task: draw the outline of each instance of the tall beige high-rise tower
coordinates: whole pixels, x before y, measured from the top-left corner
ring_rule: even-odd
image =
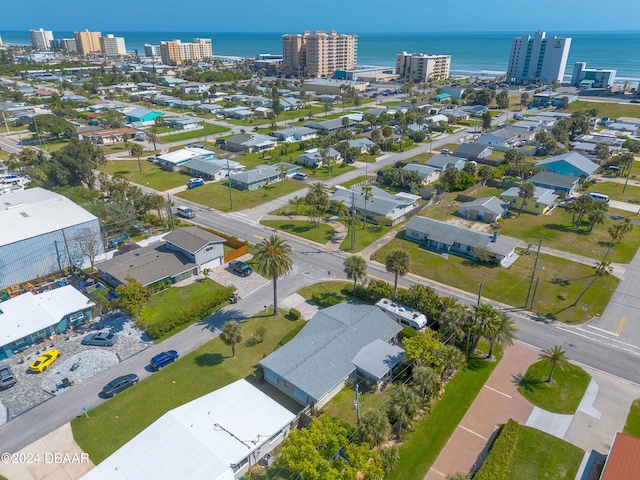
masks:
[[[94,53],[102,53],[100,38],[102,37],[101,32],[91,32],[86,29],[84,31],[78,32],[74,32],[74,37],[76,41],[76,45],[78,52],[82,55],[88,55]]]
[[[310,77],[330,77],[338,68],[347,70],[355,68],[357,61],[357,34],[340,34],[335,31],[315,31],[311,33],[304,30],[302,34],[287,34],[282,36],[283,60],[283,70],[285,75],[296,75]]]
[[[169,41],[162,41],[159,43],[160,55],[163,63],[170,65],[180,65],[187,61],[202,61],[213,57],[212,50],[212,39],[197,38],[191,43],[183,43],[179,40]]]

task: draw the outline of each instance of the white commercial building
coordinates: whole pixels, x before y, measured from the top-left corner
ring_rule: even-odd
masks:
[[[533,37],[527,35],[513,39],[506,78],[512,83],[535,82],[551,83],[555,78],[559,83],[563,81],[568,56],[571,44],[571,38],[561,38],[554,36],[547,37],[545,32],[537,31]]]
[[[160,57],[160,49],[159,45],[155,44],[145,44],[144,47],[145,56],[154,58],[156,57]]]
[[[87,242],[95,241],[95,255],[104,253],[98,218],[62,195],[40,188],[33,188],[0,195],[0,289],[48,275],[73,265],[79,267],[87,260],[86,249]]]
[[[126,55],[126,49],[124,37],[116,37],[112,34],[108,34],[100,38],[100,42],[102,51],[106,56],[121,56]]]
[[[229,385],[169,411],[84,476],[82,480],[146,480],[169,479],[192,480],[232,480],[244,477],[249,467],[256,464],[288,435],[297,416],[245,380],[239,380]]]
[[[396,73],[402,78],[410,78],[416,83],[423,83],[434,80],[443,80],[449,78],[451,57],[450,55],[425,54],[415,54],[402,52],[396,55]]]
[[[587,68],[586,62],[575,62],[570,85],[583,88],[605,88],[613,86],[617,71],[613,69],[599,69]]]
[[[30,30],[29,32],[30,34],[31,44],[34,49],[43,50],[49,49],[54,38],[52,31],[46,31],[41,28],[37,30]]]

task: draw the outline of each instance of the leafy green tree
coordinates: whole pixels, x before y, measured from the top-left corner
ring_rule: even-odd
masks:
[[[529,93],[525,92],[523,92],[520,97],[520,105],[524,107],[525,106],[527,106],[530,102],[530,97]]]
[[[48,133],[56,137],[71,137],[75,132],[75,127],[71,123],[64,119],[52,114],[45,114],[41,115],[37,115],[32,118],[29,124],[28,129],[33,132],[38,132],[41,134]]]
[[[589,223],[588,231],[591,232],[595,225],[601,224],[605,222],[606,217],[606,213],[608,209],[607,203],[603,201],[596,201],[588,215],[588,219]]]
[[[449,308],[442,313],[439,319],[440,327],[440,333],[445,343],[452,343],[457,345],[464,346],[465,340],[475,333],[473,330],[475,325],[469,312],[464,306],[456,306],[458,307]],[[469,340],[466,343],[469,344]]]
[[[513,345],[517,337],[516,334],[519,328],[508,314],[491,307],[493,310],[481,320],[481,333],[489,342],[489,347],[488,358],[493,357],[493,349],[496,344],[503,348],[507,346]]]
[[[395,301],[397,297],[398,283],[398,277],[406,275],[409,271],[411,266],[411,260],[407,251],[399,248],[391,251],[385,259],[385,267],[387,272],[394,275],[394,289],[393,300]]]
[[[289,204],[294,205],[295,205],[296,209],[296,215],[299,215],[299,211],[301,204],[302,206],[305,202],[305,198],[303,197],[294,196],[294,198],[290,200],[289,199]]]
[[[496,102],[498,107],[502,109],[507,109],[509,106],[509,94],[508,90],[504,89],[499,92],[496,96]]]
[[[568,366],[570,360],[567,356],[565,351],[562,350],[560,346],[557,345],[551,348],[543,350],[541,354],[540,353],[540,358],[546,362],[550,367],[550,371],[549,376],[546,382],[549,383],[552,381],[553,374],[556,368],[563,370]]]
[[[428,366],[416,366],[412,373],[412,378],[417,390],[417,391],[421,398],[426,398],[429,402],[439,392],[442,386],[440,378],[432,368]]]
[[[597,143],[595,147],[595,152],[596,156],[600,161],[602,164],[608,161],[611,157],[611,153],[609,149],[609,145],[607,143],[601,142],[602,143]]]
[[[525,203],[526,202],[534,197],[535,191],[535,186],[530,182],[523,182],[519,185],[518,192],[518,196],[522,199],[520,207],[520,213],[522,213],[522,210]]]
[[[433,367],[435,371],[439,373],[442,382],[449,378],[456,372],[465,367],[465,357],[462,351],[453,345],[445,345],[433,353],[435,359]]]
[[[123,114],[116,110],[109,110],[103,114],[102,113],[101,119],[104,124],[106,128],[117,128],[122,127],[124,123],[124,119]]]
[[[232,357],[235,357],[235,346],[242,342],[242,336],[240,324],[236,321],[227,321],[222,325],[221,329],[220,337],[225,345],[231,346],[232,350]]]
[[[387,415],[380,410],[374,410],[376,409],[368,411],[362,418],[361,423],[361,428],[362,440],[373,447],[379,446],[385,442],[389,434],[391,427]]]
[[[118,285],[115,290],[115,291],[118,296],[118,306],[128,313],[132,315],[136,314],[140,315],[142,308],[150,296],[150,291],[146,288],[138,281],[130,276],[125,277],[126,283]]]
[[[91,189],[95,183],[94,171],[105,164],[106,160],[101,148],[92,144],[89,140],[82,140],[72,139],[70,143],[58,151],[54,152],[47,168],[49,179],[49,183],[53,186],[80,186],[85,185]]]
[[[357,296],[356,287],[358,281],[366,277],[366,260],[358,255],[353,255],[346,258],[344,262],[344,271],[348,279],[353,279],[353,292],[354,296]]]
[[[437,356],[436,352],[440,351],[444,346],[444,344],[436,332],[428,328],[411,337],[404,340],[406,357],[411,361],[415,361],[418,365],[433,366],[437,363]]]
[[[616,243],[620,243],[624,236],[628,233],[633,229],[633,224],[630,218],[625,218],[623,222],[611,226],[608,230],[609,233],[612,238],[612,243],[615,239]]]
[[[313,223],[320,223],[320,219],[323,211],[328,207],[328,189],[327,185],[321,182],[314,182],[309,188],[305,197],[305,203],[310,206],[309,213],[310,221]]]
[[[492,118],[491,114],[488,110],[483,113],[482,118],[482,127],[484,131],[490,130],[492,125]]]
[[[291,271],[293,267],[293,260],[291,256],[293,251],[290,245],[281,238],[275,235],[272,235],[265,239],[257,247],[257,251],[254,258],[259,271],[263,274],[272,279],[273,285],[273,304],[274,308],[273,315],[278,315],[277,296],[277,282],[278,278],[285,275]]]
[[[389,398],[389,412],[393,420],[397,422],[398,428],[397,434],[398,438],[401,438],[402,428],[409,425],[411,423],[411,419],[415,416],[419,408],[419,400],[415,393],[407,385],[399,384],[392,391]]]
[[[149,136],[149,140],[153,143],[154,149],[155,152],[157,149],[157,143],[159,140],[159,136],[155,133],[149,133],[148,138]]]

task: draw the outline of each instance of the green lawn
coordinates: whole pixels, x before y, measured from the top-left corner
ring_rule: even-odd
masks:
[[[139,185],[147,186],[159,191],[163,191],[183,185],[187,184],[189,177],[187,174],[180,172],[170,172],[162,169],[155,163],[146,161],[146,158],[141,158],[139,165],[138,160],[107,160],[105,167],[99,170],[110,175],[121,174],[128,180]],[[138,170],[141,164],[142,171]]]
[[[500,233],[508,236],[515,237],[530,243],[537,243],[540,235],[546,237],[543,242],[544,246],[585,256],[594,259],[601,259],[607,251],[611,238],[608,233],[609,227],[618,223],[620,221],[607,218],[603,224],[595,226],[591,232],[587,231],[587,222],[585,218],[582,228],[578,229],[571,226],[572,214],[561,208],[557,208],[547,215],[537,215],[525,213],[504,220]],[[640,245],[640,229],[635,225],[631,232],[626,235],[620,244],[615,244],[608,257],[611,261],[621,263],[629,263]],[[610,213],[623,217],[637,218],[633,213],[615,210]]]
[[[335,235],[335,231],[330,225],[321,223],[320,225],[314,224],[312,225],[310,221],[296,220],[265,220],[260,222],[261,224],[287,232],[318,243],[325,244]]]
[[[435,403],[430,414],[414,424],[410,433],[406,435],[404,441],[399,447],[400,459],[397,469],[386,477],[389,480],[422,480],[454,431],[497,364],[497,362],[488,362],[476,355],[472,355],[468,365],[464,370],[456,374],[452,380],[445,386],[445,392],[440,400]]]
[[[504,189],[496,188],[485,186],[483,186],[469,195],[478,198],[495,196],[497,197],[504,192]]]
[[[640,187],[628,184],[625,190],[624,184],[612,182],[598,182],[588,189],[589,192],[597,192],[605,194],[609,196],[611,200],[615,200],[629,203],[640,204]],[[625,192],[623,194],[622,192],[624,188]]]
[[[597,102],[593,102],[578,100],[571,103],[565,108],[561,109],[563,113],[572,113],[578,111],[587,111],[593,109],[597,109],[600,117],[606,116],[612,118],[617,118],[621,116],[640,118],[640,105],[633,104],[629,104]]]
[[[164,319],[175,315],[183,309],[185,304],[192,303],[197,303],[205,299],[213,293],[219,290],[229,288],[206,278],[188,285],[181,287],[174,286],[155,295],[151,296],[144,307],[142,308],[140,320],[143,326],[146,327]]]
[[[348,233],[340,246],[340,250],[355,253],[370,245],[384,236],[391,230],[395,228],[401,227],[402,223],[394,226],[386,226],[367,223],[366,225],[366,229],[362,229],[363,225],[362,219],[356,219],[355,248],[353,251],[351,248],[351,222],[348,218],[340,221],[348,228]]]
[[[419,163],[424,163],[431,158],[434,154],[434,153],[429,152],[425,152],[418,155],[407,160],[407,162],[411,162],[417,159]]]
[[[355,399],[355,391],[352,389],[344,388],[328,403],[323,408],[323,412],[331,416],[339,418],[348,423],[353,427],[357,427],[357,418],[355,408],[352,406]],[[369,410],[384,409],[383,405],[387,403],[392,389],[387,388],[383,391],[365,392],[360,395],[360,413],[363,417]]]
[[[365,181],[371,178],[371,175],[361,175],[351,180],[344,182],[343,181],[340,185],[344,187],[350,187],[357,184]]]
[[[118,142],[113,144],[107,145],[102,145],[101,147],[105,155],[121,152],[123,152],[127,150],[123,142]],[[150,152],[145,152],[145,155],[149,155]]]
[[[623,433],[636,437],[640,438],[640,398],[633,401],[631,406],[624,426]]]
[[[327,281],[317,283],[304,287],[297,291],[297,293],[307,300],[311,300],[314,293],[320,294],[325,297],[332,297],[336,299],[336,301],[340,303],[348,301],[357,301],[354,297],[345,292],[352,292],[353,283],[350,281]]]
[[[541,360],[530,366],[520,382],[518,390],[525,398],[535,405],[550,412],[562,414],[574,414],[591,380],[591,376],[580,367],[571,363],[563,370],[556,367],[551,383],[546,382],[551,368],[545,360]]]
[[[518,432],[518,438],[515,450],[509,466],[508,479],[545,480],[574,479],[585,452],[578,447],[546,433],[530,427],[519,425]]]
[[[355,167],[344,163],[341,163],[336,165],[332,164],[330,175],[327,167],[323,167],[315,168],[316,169],[302,168],[301,170],[309,175],[311,182],[324,181],[341,175],[355,169]]]
[[[207,135],[213,135],[229,131],[228,128],[213,124],[206,123],[205,128],[178,133],[159,137],[159,143],[170,143],[184,140],[204,138]]]
[[[494,300],[518,307],[524,306],[530,281],[535,255],[523,255],[508,269],[503,267],[482,265],[451,254],[448,259],[423,249],[418,244],[396,238],[372,255],[371,259],[383,263],[389,252],[395,248],[401,248],[408,252],[412,260],[411,272],[424,277],[477,294],[479,282],[483,281],[483,295]],[[603,312],[619,281],[610,275],[598,278],[591,289],[590,287],[579,301],[578,306],[573,304],[594,279],[595,268],[554,257],[540,254],[536,276],[540,278],[533,310],[548,317],[569,323],[578,323]],[[584,313],[581,308],[584,303],[588,306]]]
[[[236,356],[231,358],[231,348],[223,344],[219,337],[214,339],[133,387],[88,412],[88,417],[80,416],[72,421],[73,438],[85,452],[89,453],[91,460],[98,464],[168,411],[240,379],[245,378],[260,389],[269,389],[270,396],[274,390],[261,382],[261,375],[257,366],[258,362],[277,348],[278,344],[303,322],[286,320],[281,314],[275,317],[263,311],[242,324],[242,335],[246,342],[260,325],[268,328],[264,342],[250,347],[245,344],[236,346]],[[296,403],[279,394],[277,400],[293,411]]]
[[[232,188],[233,210],[230,206],[228,181],[210,183],[206,183],[204,186],[178,193],[176,196],[222,211],[238,211],[254,207],[289,193],[307,187],[305,183],[289,179],[253,190],[239,190]]]
[[[450,149],[448,150],[455,151],[460,145],[461,144],[453,143],[447,143],[447,144],[441,146],[439,149],[441,151],[445,149]]]
[[[445,194],[444,198],[440,201],[421,210],[420,215],[426,217],[441,221],[445,221],[452,218],[461,204],[461,202],[454,200],[457,196],[457,192],[450,192]]]

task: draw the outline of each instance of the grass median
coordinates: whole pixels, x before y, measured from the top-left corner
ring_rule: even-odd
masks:
[[[154,163],[146,161],[146,157],[140,159],[140,165],[137,160],[107,160],[106,165],[99,170],[109,175],[122,175],[129,181],[136,184],[152,188],[159,191],[163,191],[187,184],[190,177],[186,174],[181,172],[171,172],[164,170]]]
[[[303,220],[262,220],[261,224],[313,241],[319,243],[324,244],[330,240],[335,234],[335,230],[330,225],[322,223],[320,225]]]
[[[90,457],[93,462],[98,464],[168,411],[240,379],[245,378],[261,389],[257,364],[304,322],[287,320],[283,315],[271,316],[269,311],[264,311],[242,323],[242,337],[246,342],[260,325],[266,327],[267,331],[264,341],[253,346],[241,345],[236,346],[236,356],[231,358],[231,347],[224,345],[219,337],[212,340],[131,388],[88,412],[88,417],[80,416],[71,422],[75,441]],[[292,401],[287,406],[292,409],[296,403]]]

